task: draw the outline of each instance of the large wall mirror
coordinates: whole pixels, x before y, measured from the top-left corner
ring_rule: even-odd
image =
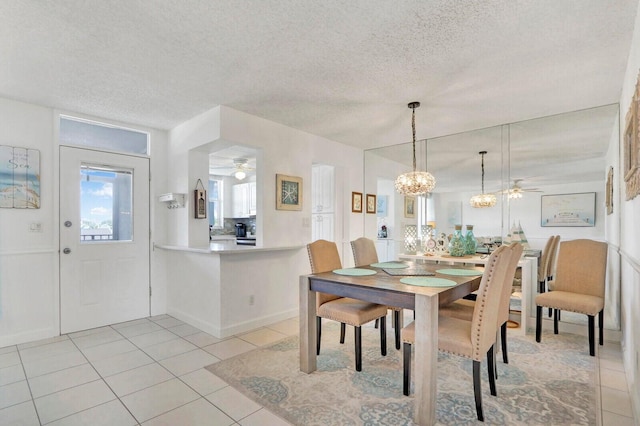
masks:
[[[618,104],[613,104],[578,111],[492,127],[416,142],[417,169],[430,171],[437,181],[435,189],[428,197],[417,197],[415,215],[406,215],[404,197],[395,192],[393,183],[397,175],[410,170],[412,165],[412,143],[405,143],[365,151],[365,192],[377,195],[385,204],[384,214],[364,215],[366,236],[376,239],[384,225],[388,238],[378,244],[379,254],[390,258],[405,251],[403,231],[407,224],[434,224],[437,233],[451,234],[456,224],[473,225],[475,237],[505,238],[514,225],[521,227],[531,249],[542,249],[550,235],[560,235],[562,239],[588,238],[605,240],[605,185],[608,170],[607,155],[611,141],[618,141]],[[546,195],[581,193],[596,193],[596,216],[595,227],[541,227],[541,198]],[[470,197],[481,192],[482,175],[480,151],[488,151],[484,156],[484,191],[497,194],[497,203],[495,207],[478,209],[469,206]],[[609,327],[617,327],[618,314],[608,315]],[[618,302],[611,299],[613,312],[618,312]],[[563,321],[574,321],[572,315],[563,315]]]

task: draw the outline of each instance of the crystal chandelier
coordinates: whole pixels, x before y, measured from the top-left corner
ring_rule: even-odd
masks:
[[[422,195],[429,193],[435,188],[436,180],[429,172],[416,171],[416,150],[415,146],[416,142],[415,117],[415,108],[420,106],[420,102],[411,102],[407,106],[412,109],[412,127],[413,143],[412,147],[413,151],[413,170],[398,176],[395,181],[395,190],[401,194],[413,196]]]
[[[492,207],[496,205],[497,200],[495,194],[485,194],[484,189],[484,155],[487,154],[487,151],[482,151],[478,153],[481,155],[482,159],[481,165],[482,169],[482,193],[477,195],[472,196],[470,200],[470,205],[475,208],[481,208]]]

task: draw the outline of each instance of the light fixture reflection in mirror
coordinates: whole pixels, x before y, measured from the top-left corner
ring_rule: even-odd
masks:
[[[246,173],[243,171],[239,170],[234,173],[234,177],[239,180],[243,180],[246,176]]]
[[[482,151],[478,153],[481,155],[482,184],[481,186],[482,190],[481,194],[478,194],[471,197],[470,201],[470,205],[475,208],[484,208],[493,207],[497,204],[497,199],[495,195],[491,193],[484,193],[484,155],[487,154],[487,151]]]

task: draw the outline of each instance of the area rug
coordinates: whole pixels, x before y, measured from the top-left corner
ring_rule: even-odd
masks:
[[[395,350],[390,329],[388,354],[384,358],[380,353],[378,329],[363,327],[363,367],[361,373],[354,370],[353,330],[348,333],[344,346],[339,344],[339,325],[332,323],[323,324],[321,353],[318,357],[318,370],[309,375],[299,371],[299,336],[290,337],[273,344],[205,367],[248,397],[294,425],[413,425],[413,395],[408,397],[402,395],[402,352]],[[537,344],[532,336],[508,336],[509,364],[504,364],[498,353],[497,397],[489,394],[486,363],[482,367],[482,389],[485,424],[518,425],[596,425],[595,358],[588,355],[588,343],[585,337],[566,334],[557,335],[543,334],[542,343]],[[472,361],[439,352],[438,366],[437,423],[443,425],[464,425],[479,424],[476,417],[472,381]]]

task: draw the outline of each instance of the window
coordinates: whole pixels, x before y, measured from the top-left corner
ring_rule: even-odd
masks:
[[[101,149],[116,152],[141,155],[149,155],[149,134],[144,132],[117,127],[101,123],[92,122],[70,117],[61,116],[59,135],[61,145],[67,145]]]
[[[133,174],[131,170],[118,170],[101,166],[82,164],[80,172],[81,176],[80,192],[81,225],[80,238],[82,242],[101,241],[131,241],[133,237],[132,220],[132,209],[133,205],[132,190]]]
[[[208,189],[209,217],[209,225],[215,228],[221,229],[224,225],[223,208],[223,202],[222,198],[223,190],[223,180],[215,178],[212,175],[209,180]]]

